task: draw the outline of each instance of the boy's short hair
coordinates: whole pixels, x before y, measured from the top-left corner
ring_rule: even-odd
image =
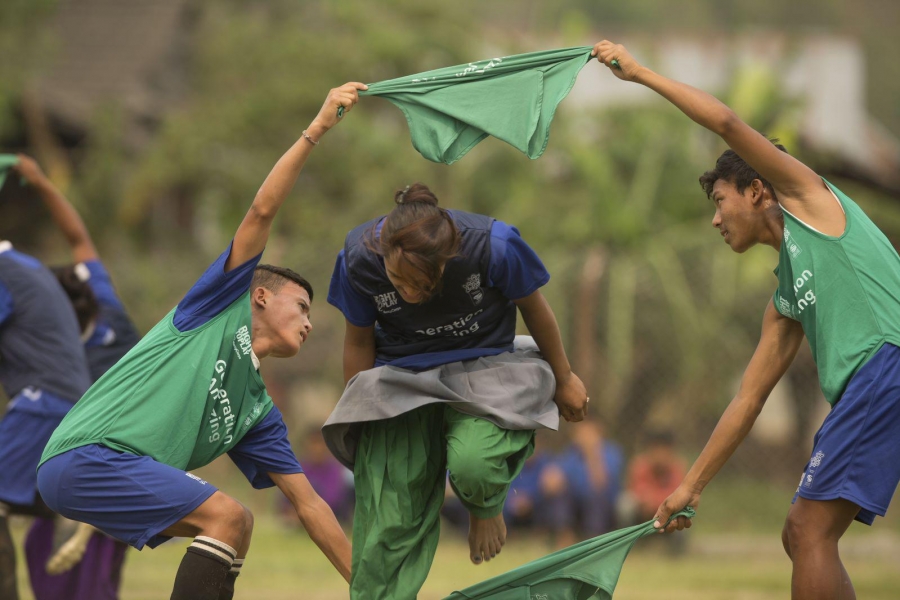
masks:
[[[709,199],[711,198],[715,182],[721,179],[733,184],[739,193],[743,193],[746,188],[751,184],[754,179],[759,179],[775,198],[775,192],[773,186],[748,164],[732,149],[728,149],[718,158],[714,169],[705,172],[699,179],[700,184]],[[786,147],[778,143],[778,138],[772,138],[768,140],[780,150],[787,153]]]
[[[288,281],[294,282],[307,291],[311,303],[313,299],[313,289],[310,283],[304,278],[289,268],[276,266],[265,264],[261,264],[256,267],[251,284],[251,289],[258,287],[263,287],[277,294]]]

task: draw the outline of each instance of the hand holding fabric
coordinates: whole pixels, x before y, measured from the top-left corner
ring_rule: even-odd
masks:
[[[688,516],[679,516],[675,519],[670,516],[687,507],[697,510],[700,500],[700,492],[683,483],[659,506],[654,521],[654,527],[661,533],[669,533],[692,527],[692,519]]]
[[[366,84],[358,82],[348,82],[341,86],[331,89],[321,109],[307,130],[316,141],[342,119],[343,115],[349,112],[359,100],[359,91],[369,89]]]
[[[607,40],[603,40],[595,45],[590,56],[596,56],[599,61],[609,67],[613,74],[620,79],[627,81],[635,81],[639,73],[644,67],[636,61],[623,45],[614,43]]]

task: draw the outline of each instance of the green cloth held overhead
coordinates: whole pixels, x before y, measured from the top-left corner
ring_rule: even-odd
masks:
[[[0,189],[4,185],[7,174],[10,168],[18,162],[18,157],[13,154],[0,154]]]
[[[569,547],[448,596],[445,600],[611,600],[624,562],[636,541],[642,537],[656,533],[652,521],[642,524],[608,533]],[[689,507],[671,517],[685,516],[693,518],[695,511]]]
[[[439,69],[405,77],[369,84],[369,89],[359,94],[383,96],[401,109],[407,118],[414,147],[428,160],[450,164],[457,161],[489,134],[507,142],[533,159],[541,157],[548,142],[550,125],[557,107],[573,86],[579,72],[589,60],[592,47],[584,46],[516,55]]]

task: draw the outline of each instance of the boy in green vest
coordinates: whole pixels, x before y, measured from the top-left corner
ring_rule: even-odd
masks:
[[[93,385],[63,420],[46,447],[38,471],[38,487],[48,506],[68,518],[87,523],[137,548],[157,546],[171,536],[194,537],[176,575],[172,600],[223,600],[233,598],[234,586],[250,544],[253,519],[247,508],[189,472],[227,452],[256,489],[277,485],[290,500],[306,530],[344,578],[349,580],[351,547],[332,512],[310,486],[288,443],[286,427],[257,370],[261,358],[294,356],[310,334],[309,312],[313,294],[310,284],[291,270],[259,263],[274,218],[319,139],[337,123],[338,108],[352,109],[364,84],[349,83],[330,92],[319,114],[270,172],[229,246],[174,309],[113,367]]]
[[[815,437],[812,454],[788,513],[782,536],[785,549],[793,563],[792,599],[853,599],[856,593],[838,555],[838,541],[854,520],[871,525],[876,514],[883,516],[900,479],[900,259],[886,237],[849,197],[739,119],[732,110],[707,93],[661,76],[640,65],[623,46],[603,40],[592,51],[618,78],[643,84],[666,98],[694,121],[719,135],[731,147],[718,160],[714,169],[701,176],[700,183],[716,208],[712,222],[733,250],[740,253],[761,242],[779,251],[778,286],[766,309],[759,344],[745,372],[738,393],[724,413],[707,444],[678,489],[662,503],[656,514],[657,528],[683,506],[697,507],[703,490],[749,432],[769,394],[793,360],[805,334],[818,368],[821,387],[832,409]],[[665,532],[691,526],[691,520],[681,516],[665,527]]]

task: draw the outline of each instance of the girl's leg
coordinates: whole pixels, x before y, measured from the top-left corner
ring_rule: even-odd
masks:
[[[447,467],[451,486],[470,514],[469,544],[471,560],[476,564],[489,560],[499,552],[506,539],[506,529],[502,514],[509,487],[534,449],[534,430],[505,430],[484,419],[463,414],[449,407],[444,407],[445,432],[447,447]]]
[[[354,520],[350,595],[353,600],[389,599],[394,600],[414,600],[427,576],[437,547],[440,528],[439,516],[444,494],[446,463],[443,435],[443,405],[429,405],[387,420],[366,423],[358,445],[355,467],[356,503]]]

